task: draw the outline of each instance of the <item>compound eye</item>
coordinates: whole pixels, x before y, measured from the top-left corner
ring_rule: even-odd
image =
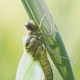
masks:
[[[28,21],[25,25],[25,27],[27,30],[34,31],[35,31],[37,27],[35,22],[32,20]]]
[[[29,22],[28,21],[25,25],[25,28],[28,30],[34,30],[34,25]]]

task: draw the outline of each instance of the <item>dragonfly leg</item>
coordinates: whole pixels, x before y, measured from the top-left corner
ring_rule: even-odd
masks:
[[[46,41],[47,40],[43,40],[45,41],[45,45],[46,45],[48,50],[49,50],[52,55],[53,53],[48,44]]]
[[[53,32],[52,31],[52,24],[51,26],[51,33],[49,34],[45,34],[43,33],[44,36],[51,36]]]
[[[72,61],[67,57],[61,56],[60,56],[53,53],[48,44],[45,39],[45,43],[47,47],[47,48],[50,52],[51,54],[58,57],[67,59],[68,60],[74,64],[77,63]]]
[[[42,23],[46,15],[46,13],[45,13],[42,18],[40,22],[39,29],[40,30],[42,26]]]
[[[42,23],[46,15],[46,13],[45,13],[42,18],[40,22],[39,29],[40,30],[42,26]],[[44,36],[51,36],[52,34],[52,24],[51,27],[51,33],[50,34],[46,34],[42,33]]]

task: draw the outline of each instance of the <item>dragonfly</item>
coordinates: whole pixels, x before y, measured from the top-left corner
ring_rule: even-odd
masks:
[[[24,28],[25,26],[25,28],[28,32],[27,37],[25,41],[24,45],[26,52],[30,54],[33,60],[38,61],[39,61],[40,64],[43,70],[44,74],[44,80],[53,80],[53,72],[49,61],[47,55],[47,48],[50,52],[50,53],[54,55],[55,56],[62,58],[65,58],[69,60],[70,61],[67,57],[60,56],[55,54],[52,53],[54,52],[52,52],[45,39],[44,36],[51,36],[52,34],[52,25],[51,28],[51,33],[49,34],[45,34],[40,32],[41,26],[42,28],[42,23],[46,15],[45,13],[40,22],[40,23],[39,27],[33,20],[28,21],[25,25]]]
[[[45,41],[44,36],[49,36],[53,33],[49,34],[46,34],[40,33],[41,25],[42,27],[42,22],[45,16],[46,15],[44,15],[40,23],[40,26],[36,26],[38,25],[32,20],[28,21],[25,25],[25,27],[28,31],[27,40],[26,38],[25,44],[26,45],[24,45],[27,52],[28,53],[31,55],[33,60],[38,60],[40,63],[44,73],[44,79],[47,80],[53,80],[53,74],[51,66],[49,61],[47,57],[47,51],[46,53],[47,50]]]

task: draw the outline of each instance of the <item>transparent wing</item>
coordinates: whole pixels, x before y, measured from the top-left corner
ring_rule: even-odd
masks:
[[[14,80],[43,80],[43,71],[39,62],[38,61],[34,61],[29,54],[29,53],[24,52],[24,53],[19,63],[16,75],[16,79]]]

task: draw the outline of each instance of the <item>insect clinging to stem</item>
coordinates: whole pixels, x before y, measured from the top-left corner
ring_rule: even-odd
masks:
[[[70,61],[67,57],[64,57],[54,54],[53,53],[49,47],[47,43],[44,38],[44,36],[51,36],[52,34],[52,25],[51,28],[51,33],[49,34],[45,34],[40,32],[40,28],[41,30],[43,20],[46,15],[45,13],[40,22],[40,26],[39,26],[32,20],[28,21],[25,25],[26,30],[28,30],[28,34],[25,42],[25,45],[24,45],[27,52],[28,53],[32,56],[33,60],[38,60],[40,63],[42,67],[44,74],[44,79],[47,80],[53,80],[53,74],[51,66],[49,61],[47,57],[47,48],[49,50],[52,55],[62,58],[65,58],[69,60]]]
[[[53,74],[51,66],[49,61],[47,57],[47,53],[46,52],[47,50],[45,42],[44,37],[43,37],[45,34],[40,33],[40,29],[42,25],[42,22],[45,16],[46,15],[44,15],[40,23],[40,24],[39,28],[33,20],[28,21],[25,25],[25,27],[28,31],[28,33],[25,43],[25,48],[27,52],[28,53],[32,56],[33,60],[38,60],[40,63],[42,67],[44,74],[44,79],[47,80],[53,80]],[[50,35],[52,34],[48,34],[48,36]]]

